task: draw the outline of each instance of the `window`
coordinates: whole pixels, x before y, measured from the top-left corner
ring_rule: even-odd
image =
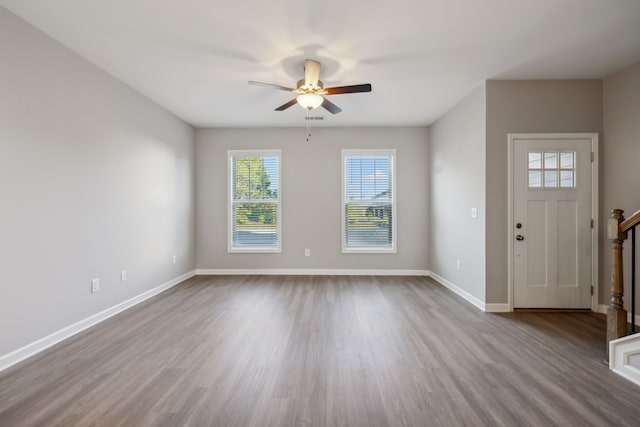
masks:
[[[342,150],[343,168],[342,178],[343,204],[342,246],[345,253],[396,253],[395,174],[395,150]]]
[[[566,152],[547,151],[543,152],[528,152],[528,184],[529,188],[576,188],[575,175],[575,161],[576,151]]]
[[[280,189],[280,160],[281,156],[279,150],[259,150],[251,151],[229,150],[228,155],[229,185],[229,252],[280,252],[281,236]]]

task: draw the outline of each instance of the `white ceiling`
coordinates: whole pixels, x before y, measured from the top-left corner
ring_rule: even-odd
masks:
[[[324,117],[324,126],[395,126],[431,124],[472,89],[486,79],[532,79],[601,78],[640,61],[640,0],[233,0],[0,0],[0,4],[181,118],[197,127],[303,126],[305,111],[295,106],[281,113],[272,110],[292,98],[292,93],[247,85],[249,79],[293,87],[302,76],[304,58],[322,61],[321,78],[327,86],[372,83],[372,93],[331,96],[331,100],[344,110],[335,116],[320,108],[312,114]]]

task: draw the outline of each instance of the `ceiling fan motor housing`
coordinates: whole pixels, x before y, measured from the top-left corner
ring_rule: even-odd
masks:
[[[323,84],[324,83],[320,80],[317,81],[317,86],[313,87],[309,86],[311,85],[306,85],[305,79],[302,79],[298,81],[296,86],[298,91],[301,91],[302,93],[307,92],[313,92],[321,90],[324,88]]]

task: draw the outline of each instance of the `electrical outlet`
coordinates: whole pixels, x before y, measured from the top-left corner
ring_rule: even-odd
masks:
[[[172,258],[172,263],[175,264],[176,264],[177,260],[177,255],[174,254]]]
[[[476,207],[472,207],[471,210],[471,218],[476,219],[478,218],[478,208]]]
[[[305,257],[309,257],[310,255],[310,249],[305,249],[304,253],[305,255]]]
[[[127,278],[127,271],[123,270],[122,272],[121,270],[121,282],[126,282]]]
[[[96,278],[92,280],[91,285],[91,292],[94,293],[98,292],[100,289],[100,279],[98,278]]]
[[[456,263],[456,268],[457,270],[461,270],[461,261],[459,258]]]

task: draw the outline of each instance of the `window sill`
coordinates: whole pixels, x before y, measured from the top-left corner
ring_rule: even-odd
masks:
[[[342,251],[343,254],[393,254],[397,253],[397,249],[393,248],[392,249],[386,248],[382,249],[372,248],[355,248],[351,249],[347,248],[343,248]]]
[[[228,248],[227,252],[230,253],[247,253],[251,254],[264,253],[280,253],[282,252],[280,248],[264,248],[250,247],[248,248]]]

